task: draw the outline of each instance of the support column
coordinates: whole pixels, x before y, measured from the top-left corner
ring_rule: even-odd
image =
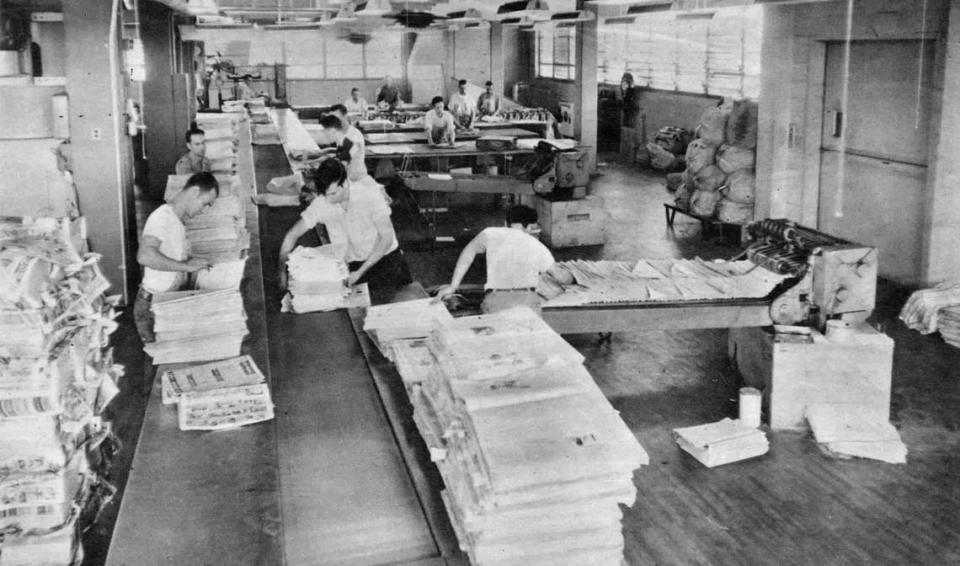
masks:
[[[956,158],[956,152],[960,144],[960,113],[950,110],[960,98],[960,0],[950,0],[949,20],[945,43],[938,51],[943,54],[944,63],[937,65],[943,71],[942,97],[939,103],[939,119],[932,120],[932,145],[928,170],[926,219],[923,241],[923,255],[921,265],[921,284],[928,285],[943,281],[960,279],[960,263],[957,250],[957,237],[960,218],[960,165]]]
[[[505,54],[504,45],[503,26],[498,22],[492,22],[490,29],[490,43],[491,47],[490,58],[490,79],[499,95],[504,96],[509,96],[505,79],[505,65],[504,58]]]
[[[73,0],[63,3],[66,51],[65,67],[75,179],[78,188],[80,209],[87,220],[90,249],[103,256],[100,266],[112,285],[110,293],[124,293],[125,298],[129,298],[138,278],[132,244],[135,240],[135,218],[133,214],[133,164],[131,143],[125,132],[124,107],[126,92],[117,38],[119,25],[115,2],[100,0]]]
[[[598,48],[598,19],[580,24],[577,35],[577,77],[576,104],[575,135],[582,144],[590,147],[589,156],[589,170],[594,171],[596,163],[598,108],[598,93],[597,70]]]

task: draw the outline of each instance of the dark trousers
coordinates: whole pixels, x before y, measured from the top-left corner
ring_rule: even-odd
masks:
[[[137,292],[133,312],[135,325],[143,343],[150,343],[156,340],[154,330],[155,318],[151,309],[152,295],[140,287]],[[156,372],[152,357],[144,351],[143,372],[143,380],[140,386],[144,395],[149,394],[153,385]]]
[[[375,264],[356,283],[367,283],[370,290],[372,302],[381,302],[376,299],[393,293],[397,289],[413,282],[409,267],[402,251],[400,248],[386,255]],[[351,272],[355,271],[361,267],[363,262],[349,262],[348,267]]]

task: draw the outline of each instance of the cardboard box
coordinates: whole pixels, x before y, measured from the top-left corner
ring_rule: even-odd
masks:
[[[547,245],[556,248],[604,244],[606,239],[605,225],[607,220],[602,198],[593,195],[577,200],[554,200],[540,196],[535,196],[534,201],[542,231],[542,238]]]
[[[762,388],[771,429],[807,429],[804,412],[807,405],[816,403],[857,405],[876,412],[886,421],[889,416],[894,341],[866,324],[859,324],[836,334],[828,330],[826,336],[813,329],[806,340],[794,335],[778,337],[768,328],[730,328],[730,351],[746,385]]]

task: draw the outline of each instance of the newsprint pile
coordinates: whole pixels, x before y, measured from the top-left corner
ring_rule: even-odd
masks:
[[[86,253],[84,218],[70,219],[0,217],[0,565],[11,566],[42,564],[79,564],[83,557],[78,534],[90,525],[114,490],[103,478],[116,445],[108,424],[99,415],[117,393],[116,381],[124,370],[113,363],[107,337],[117,326],[112,302],[103,296],[109,284],[100,272],[97,255]]]

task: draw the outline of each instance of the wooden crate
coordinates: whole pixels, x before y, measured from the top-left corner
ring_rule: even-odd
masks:
[[[735,328],[730,330],[730,345],[731,353],[746,385],[763,388],[765,403],[771,429],[803,429],[807,427],[804,412],[806,405],[817,403],[845,404],[865,406],[889,420],[889,412],[894,340],[862,323],[844,334],[842,339],[830,333],[826,336],[814,330],[811,343],[778,341],[771,330],[762,328]]]
[[[542,238],[547,245],[556,248],[604,244],[606,237],[605,227],[606,221],[606,212],[601,198],[594,194],[578,200],[553,200],[540,196],[534,196],[535,205],[539,218],[539,223],[542,229]]]

